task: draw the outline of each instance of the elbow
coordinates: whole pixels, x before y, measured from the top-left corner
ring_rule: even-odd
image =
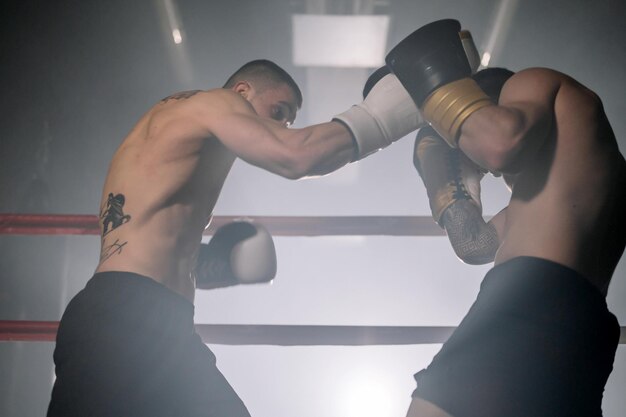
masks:
[[[508,143],[503,146],[496,146],[490,151],[485,159],[485,168],[491,172],[494,172],[506,174],[516,174],[520,168],[519,157],[520,151],[518,146],[510,146]]]
[[[536,156],[538,151],[543,147],[553,134],[554,126],[553,116],[551,112],[535,108],[535,112],[508,111],[498,118],[497,123],[494,123],[494,129],[490,132],[489,143],[490,148],[486,161],[486,168],[493,172],[499,172],[505,174],[517,174],[523,169],[527,162]]]
[[[313,163],[312,162],[305,152],[297,148],[291,148],[285,152],[277,163],[278,166],[277,173],[284,178],[292,180],[297,180],[306,177],[311,171],[313,167]]]
[[[285,169],[283,173],[279,174],[283,177],[290,180],[297,180],[301,179],[307,175],[302,171],[294,168],[290,168],[292,169]]]
[[[293,164],[289,163],[290,164],[283,164],[280,168],[277,173],[284,178],[291,180],[298,180],[306,176],[307,172],[306,169],[304,169],[297,164]]]
[[[526,144],[526,134],[522,122],[511,117],[510,119],[500,123],[492,133],[491,138],[487,141],[489,149],[487,151],[484,158],[485,168],[491,172],[495,172],[511,174],[517,173],[521,167],[520,159]]]

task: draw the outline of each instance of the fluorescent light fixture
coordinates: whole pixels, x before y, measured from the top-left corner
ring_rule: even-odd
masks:
[[[371,68],[379,67],[384,64],[389,23],[389,16],[383,15],[321,15],[297,14],[292,16],[293,38],[293,60],[295,66],[324,67]]]
[[[175,44],[179,44],[182,43],[182,35],[179,29],[174,29],[172,32],[173,39]]]
[[[484,67],[488,67],[491,59],[491,55],[489,52],[485,52],[482,57],[481,61],[481,65]]]

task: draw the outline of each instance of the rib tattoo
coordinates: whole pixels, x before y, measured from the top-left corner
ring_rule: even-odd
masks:
[[[101,257],[101,262],[105,261],[115,254],[121,253],[124,246],[128,243],[127,241],[121,242],[118,238],[111,244],[106,244],[106,240],[104,238],[102,242]]]
[[[109,193],[106,203],[101,208],[99,216],[102,227],[101,249],[100,262],[104,262],[115,254],[121,253],[123,248],[128,242],[117,239],[111,245],[106,242],[106,235],[131,220],[131,215],[124,213],[123,207],[125,203],[125,196],[122,194],[117,194]]]

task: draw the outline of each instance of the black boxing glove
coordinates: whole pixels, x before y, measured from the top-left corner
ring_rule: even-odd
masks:
[[[492,104],[490,99],[470,77],[476,66],[475,53],[472,63],[468,58],[466,32],[461,31],[460,23],[452,19],[444,19],[426,25],[413,32],[392,49],[386,57],[386,64],[407,90],[419,108],[424,118],[450,146],[457,147],[461,125],[472,113],[481,108]]]

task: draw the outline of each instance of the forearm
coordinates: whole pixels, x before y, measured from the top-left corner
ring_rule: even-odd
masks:
[[[238,135],[229,137],[227,146],[239,157],[249,163],[289,179],[298,179],[311,176],[327,174],[350,162],[354,153],[354,144],[350,132],[339,123],[333,122],[324,123],[303,128],[286,128],[271,121],[253,116],[249,116],[230,119],[228,125],[237,127],[230,129]],[[226,142],[223,135],[221,141]]]
[[[532,115],[534,108],[523,112],[520,108],[499,106],[488,106],[471,115],[462,126],[459,142],[459,146],[465,154],[482,167],[492,172],[509,173],[517,173],[528,157],[534,156],[538,148],[543,142],[543,137],[548,130],[544,121],[533,120],[532,124],[528,121],[539,118]]]
[[[355,142],[349,130],[343,124],[336,122],[331,122],[309,127],[309,135],[302,147],[309,149],[311,162],[303,173],[303,177],[309,177],[322,176],[333,172],[347,164],[353,160],[356,151]]]
[[[476,265],[488,263],[493,261],[497,250],[499,246],[499,238],[495,227],[490,223],[485,222],[478,208],[470,200],[458,200],[449,206],[443,214],[443,224],[453,249],[457,255],[463,262]]]
[[[459,145],[463,152],[477,163],[490,171],[515,174],[529,161],[533,160],[553,133],[555,100],[561,84],[561,79],[553,72],[540,69],[533,69],[520,72],[510,78],[504,86],[499,97],[498,105],[487,106],[471,114],[462,125],[459,140]]]

